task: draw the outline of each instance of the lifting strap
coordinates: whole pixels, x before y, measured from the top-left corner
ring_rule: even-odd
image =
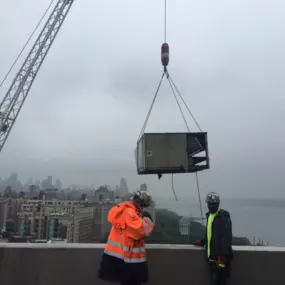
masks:
[[[170,75],[168,71],[167,66],[169,62],[169,47],[166,42],[167,32],[167,0],[165,0],[164,7],[164,43],[161,49],[161,56],[163,68],[163,72],[157,88],[153,98],[152,102],[148,111],[137,141],[139,141],[144,133],[150,117],[152,111],[158,95],[164,76],[168,80],[170,87],[185,124],[189,133],[190,129],[185,116],[182,109],[179,99],[181,100],[200,132],[202,132],[202,130],[196,119],[187,104]],[[198,174],[196,171],[195,176],[197,189],[201,216],[202,220],[202,224],[204,225],[203,213],[202,206],[200,191],[200,187]],[[177,194],[176,196],[174,185],[174,177],[173,173],[171,181],[173,194],[176,201],[178,201]],[[200,143],[196,137],[197,142],[200,146]]]
[[[176,102],[181,114],[188,131],[190,133],[190,129],[178,98],[179,97],[182,102],[196,125],[200,132],[202,132],[202,130],[195,117],[191,111],[185,100],[175,84],[173,80],[170,75],[166,66],[164,66],[164,70],[162,75],[155,93],[152,102],[148,111],[143,125],[138,138],[137,140],[138,142],[145,131],[147,125],[153,108],[157,98],[163,80],[166,75],[167,79]],[[200,142],[196,139],[198,144],[200,144]]]
[[[164,66],[164,70],[153,98],[151,105],[149,109],[142,128],[138,138],[138,142],[145,131],[147,125],[154,105],[156,101],[161,85],[165,75],[167,79],[176,102],[181,114],[188,131],[190,133],[190,129],[178,98],[180,98],[180,99],[186,108],[188,112],[192,118],[200,132],[202,132],[202,130],[196,119],[187,104],[182,95],[173,81],[167,69],[168,68]],[[200,186],[198,174],[196,171],[195,175],[198,197],[199,201],[200,211],[201,217],[203,218],[202,202],[201,201]],[[174,176],[172,173],[172,177],[171,181],[173,194],[176,201],[179,201],[175,192],[174,181]],[[202,219],[202,224],[204,225],[204,219]],[[199,144],[201,143],[196,139]]]

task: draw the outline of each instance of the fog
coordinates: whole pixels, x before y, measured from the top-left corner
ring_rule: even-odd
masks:
[[[159,181],[156,176],[140,176],[136,175],[134,152],[138,136],[162,72],[160,60],[160,47],[163,41],[163,1],[98,0],[76,0],[37,77],[14,127],[0,156],[0,176],[5,177],[15,170],[24,183],[30,177],[42,179],[49,175],[60,178],[66,186],[72,183],[94,184],[118,184],[120,177],[126,177],[130,189],[136,190],[141,182],[146,182],[151,192],[158,196],[172,197],[170,177],[166,175]],[[218,191],[223,197],[284,197],[285,137],[283,124],[285,117],[284,77],[285,71],[285,33],[284,1],[247,0],[215,1],[169,0],[167,40],[170,46],[170,57],[169,72],[195,115],[203,130],[208,132],[211,167],[199,175],[203,195],[208,191]],[[3,78],[48,5],[50,0],[8,0],[0,0],[1,7],[0,12],[0,79]],[[187,131],[168,85],[164,82],[146,131],[156,132]],[[178,197],[196,195],[194,175],[175,175],[175,185]],[[1,99],[3,98],[24,57],[23,56],[0,92]],[[192,120],[188,118],[191,129],[197,131]],[[35,37],[24,54],[26,57]]]

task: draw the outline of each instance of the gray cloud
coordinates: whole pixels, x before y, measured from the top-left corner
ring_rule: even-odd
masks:
[[[154,194],[172,196],[170,178],[166,175],[161,182],[154,176],[137,176],[134,166],[134,149],[138,135],[162,71],[160,63],[160,46],[163,40],[163,3],[149,0],[140,3],[128,0],[117,1],[113,0],[103,1],[82,0],[76,1],[37,78],[16,124],[1,155],[0,170],[3,177],[16,170],[22,179],[26,179],[30,176],[42,178],[48,174],[61,177],[66,184],[75,183],[115,184],[121,176],[125,176],[134,190],[142,182],[147,182]],[[284,82],[283,78],[285,62],[284,50],[285,46],[284,37],[285,21],[283,15],[285,4],[281,1],[242,0],[226,1],[195,1],[178,0],[169,2],[168,37],[171,50],[170,73],[204,130],[209,131],[209,138],[212,169],[201,174],[201,191],[218,190],[223,196],[284,196],[284,150],[285,136],[282,132],[285,115]],[[11,0],[1,3],[0,18],[1,51],[0,60],[0,78],[4,75],[50,0],[30,1]],[[152,131],[181,131],[185,128],[169,89],[165,81],[161,91],[147,130]],[[175,178],[178,196],[196,195],[194,175],[177,175]],[[8,89],[12,74],[1,93]],[[196,129],[189,118],[191,129]]]

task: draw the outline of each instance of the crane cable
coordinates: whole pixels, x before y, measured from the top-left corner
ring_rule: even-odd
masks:
[[[189,113],[200,132],[203,132],[195,117],[191,111],[183,97],[170,75],[167,69],[166,64],[164,67],[164,71],[162,75],[152,101],[151,105],[149,109],[145,120],[143,126],[139,135],[138,140],[139,141],[145,130],[147,125],[156,100],[165,74],[168,81],[176,102],[188,131],[190,133],[190,129],[188,125],[187,121],[180,104],[178,98],[179,97]],[[201,199],[200,188],[198,173],[196,171],[195,176],[197,190],[201,216],[202,220],[202,225],[204,225],[204,219]],[[167,0],[165,0],[164,3],[164,43],[166,43],[167,35]],[[174,182],[174,175],[172,174],[171,184],[175,200],[178,201],[178,199],[175,191]],[[196,141],[200,144],[198,140]]]
[[[167,70],[167,78],[168,80],[175,99],[186,126],[188,130],[189,133],[190,131],[190,129],[188,125],[184,114],[180,104],[177,97],[177,93],[181,99],[186,108],[196,124],[201,133],[202,131],[202,130],[196,119],[188,106],[182,95],[179,91],[177,87],[174,83],[169,74]],[[197,190],[199,203],[201,217],[202,219],[202,225],[204,225],[203,213],[201,197],[200,190],[200,186],[198,174],[199,173],[195,172],[195,177]],[[175,193],[173,178],[174,175],[172,173],[172,190],[174,194],[176,201],[178,201],[177,197]],[[176,89],[176,94],[175,92]]]
[[[193,120],[200,132],[202,132],[202,130],[200,126],[192,112],[188,106],[186,102],[183,97],[179,91],[177,87],[170,76],[169,77],[169,81],[170,79],[171,83],[175,89],[178,95],[182,101],[184,105],[189,113]]]
[[[35,28],[29,37],[27,41],[21,50],[17,57],[8,71],[4,77],[0,84],[0,88],[2,87],[5,82],[7,78],[10,74],[15,65],[18,61],[25,49],[34,35],[38,28],[42,22],[43,20],[50,8],[53,4],[55,0],[52,0],[45,11],[43,15],[37,24]]]
[[[167,30],[167,0],[165,0],[164,5],[164,41],[166,44]]]
[[[165,72],[163,72],[163,73],[160,80],[157,88],[155,93],[151,104],[146,117],[143,125],[141,130],[137,141],[139,141],[144,132],[147,125],[154,105],[157,98],[157,96],[159,92],[163,79],[165,75]]]

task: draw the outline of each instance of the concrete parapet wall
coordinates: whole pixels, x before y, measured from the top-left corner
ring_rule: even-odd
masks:
[[[104,245],[95,244],[20,244],[4,243],[0,245],[0,285],[100,285],[109,284],[98,280],[97,275],[98,268],[100,263]],[[202,249],[191,246],[155,245],[148,245],[148,256],[150,272],[150,285],[192,285],[199,285],[208,284],[207,267]],[[285,248],[269,247],[235,247],[235,256],[232,267],[232,272],[229,285],[266,285],[270,284],[278,285],[285,284],[284,270]]]

